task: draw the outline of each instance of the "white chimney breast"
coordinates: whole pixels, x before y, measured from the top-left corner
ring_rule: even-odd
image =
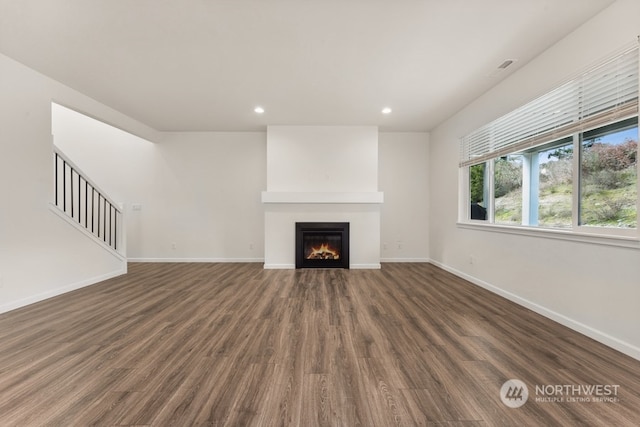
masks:
[[[269,126],[267,130],[267,192],[301,192],[322,193],[335,192],[339,193],[378,192],[378,131],[376,126]]]
[[[380,268],[380,207],[383,202],[383,193],[378,191],[378,129],[374,126],[267,126],[267,189],[261,195],[265,211],[265,268],[295,268],[295,222],[350,222],[350,268]]]

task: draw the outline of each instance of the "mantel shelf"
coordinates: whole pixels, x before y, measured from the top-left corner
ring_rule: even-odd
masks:
[[[311,203],[332,204],[382,204],[384,200],[383,192],[284,192],[262,191],[262,203],[313,204]]]

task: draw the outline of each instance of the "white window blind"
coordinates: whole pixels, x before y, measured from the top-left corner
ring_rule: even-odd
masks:
[[[460,166],[467,166],[519,151],[567,136],[578,131],[586,130],[638,114],[638,48],[635,47],[610,60],[606,61],[576,78],[517,109],[480,128],[461,139]]]

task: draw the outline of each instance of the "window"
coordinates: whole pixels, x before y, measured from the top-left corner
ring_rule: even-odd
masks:
[[[634,48],[610,60],[524,106],[492,122],[462,139],[460,164],[468,183],[468,199],[471,206],[467,219],[498,225],[545,228],[638,236],[638,49]]]
[[[498,224],[515,225],[520,225],[522,221],[522,203],[523,199],[522,194],[523,172],[523,156],[519,155],[508,155],[494,160],[494,218],[494,222]]]
[[[538,165],[538,225],[542,227],[563,228],[570,228],[572,224],[573,170],[573,145],[565,141],[551,148],[539,150],[536,154]]]
[[[488,205],[486,202],[487,198],[486,173],[486,165],[482,163],[480,164],[474,165],[469,168],[469,180],[470,184],[469,188],[471,205],[470,218],[473,220],[487,220],[487,209]]]
[[[584,133],[581,144],[580,167],[580,224],[585,226],[606,227],[637,228],[637,182],[638,120],[636,118],[614,125]]]

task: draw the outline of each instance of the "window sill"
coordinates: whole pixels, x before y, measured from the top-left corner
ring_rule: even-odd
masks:
[[[584,233],[573,231],[557,230],[545,228],[537,228],[521,226],[507,226],[503,225],[461,222],[456,223],[459,228],[483,231],[495,232],[533,237],[551,239],[563,240],[584,243],[635,249],[640,249],[640,240],[636,237]]]

